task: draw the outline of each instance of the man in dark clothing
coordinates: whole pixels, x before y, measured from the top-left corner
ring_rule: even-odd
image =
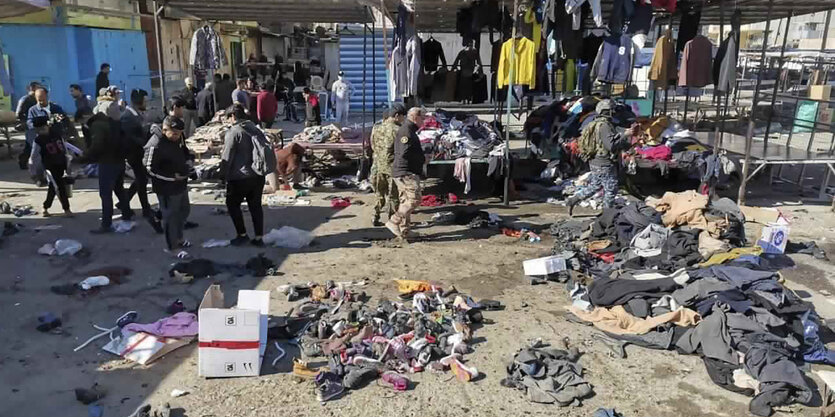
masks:
[[[183,141],[184,123],[178,118],[169,116],[164,119],[162,127],[154,124],[151,128],[151,137],[145,146],[144,159],[145,168],[151,178],[153,191],[157,194],[162,215],[162,223],[168,252],[191,246],[190,242],[184,239],[184,232],[186,220],[190,212],[190,206],[187,187],[189,169],[188,162],[190,155]],[[185,252],[178,252],[177,257],[184,258],[189,255]]]
[[[231,116],[235,124],[226,134],[223,152],[221,158],[221,173],[227,184],[226,206],[238,235],[232,240],[232,244],[237,246],[245,244],[249,241],[241,209],[242,202],[246,200],[253,222],[255,238],[249,242],[255,246],[263,246],[263,232],[264,226],[262,202],[262,196],[265,183],[265,176],[260,175],[253,170],[253,159],[254,141],[253,136],[259,135],[265,140],[262,133],[255,124],[251,122],[243,107],[239,104],[234,104]]]
[[[26,170],[28,166],[28,161],[30,157],[31,153],[32,142],[36,135],[34,131],[27,126],[29,109],[38,103],[35,97],[35,92],[40,86],[40,84],[36,82],[31,82],[27,87],[27,94],[19,99],[16,110],[16,112],[18,119],[26,133],[26,138],[24,150],[19,156],[19,165],[21,170]]]
[[[70,95],[73,97],[75,103],[76,111],[74,115],[74,122],[82,124],[82,132],[85,143],[85,147],[90,147],[90,142],[89,131],[86,126],[86,122],[92,115],[92,105],[89,99],[82,89],[80,85],[76,84],[72,84],[69,88]]]
[[[127,161],[134,173],[134,180],[126,192],[126,200],[131,201],[134,195],[138,196],[142,209],[142,214],[157,233],[162,233],[162,228],[156,220],[149,202],[147,193],[148,175],[143,160],[144,148],[150,135],[150,126],[145,119],[146,106],[148,93],[140,89],[134,89],[130,96],[131,103],[121,115],[121,127],[125,137],[125,142],[127,149]]]
[[[389,219],[385,226],[397,237],[406,240],[410,231],[410,217],[413,211],[421,204],[421,178],[426,158],[423,152],[417,132],[423,124],[425,113],[423,109],[415,107],[409,110],[406,120],[398,130],[394,144],[394,159],[392,165],[392,176],[398,190],[400,203],[398,209]]]
[[[294,93],[295,85],[289,77],[285,77],[280,79],[276,86],[277,97],[284,101],[285,109],[285,121],[290,121],[299,122],[299,117],[298,117],[294,102]]]
[[[102,215],[100,228],[92,230],[93,234],[112,233],[113,199],[113,194],[116,194],[123,220],[131,220],[133,217],[123,184],[126,155],[126,147],[122,136],[120,120],[121,114],[118,103],[114,101],[101,101],[94,110],[94,116],[88,121],[91,137],[91,145],[79,159],[80,163],[98,163],[99,192],[102,203]]]
[[[213,83],[206,83],[205,88],[198,93],[196,98],[197,108],[197,127],[201,127],[210,121],[215,114],[215,110],[214,106],[215,104],[214,91],[216,87]]]
[[[220,79],[216,73],[214,90],[216,99],[217,109],[225,109],[229,107],[233,104],[232,97],[232,92],[235,88],[235,86],[232,82],[229,74],[225,74]]]
[[[193,124],[197,124],[197,107],[196,96],[199,92],[191,78],[187,77],[185,80],[185,88],[180,91],[178,95],[185,103],[185,108],[183,114],[183,119],[185,126],[185,138],[189,138],[194,132]]]
[[[66,216],[72,216],[69,202],[67,184],[64,174],[67,168],[67,160],[66,151],[62,137],[62,127],[57,124],[49,124],[49,116],[41,116],[32,121],[38,135],[34,140],[35,147],[40,157],[40,161],[48,180],[48,187],[46,199],[43,205],[43,217],[50,217],[49,211],[57,193],[57,195]]]
[[[569,214],[573,215],[574,208],[581,202],[597,194],[602,187],[604,191],[603,202],[603,208],[612,208],[618,189],[618,182],[617,171],[615,163],[620,160],[620,153],[629,148],[631,139],[637,129],[637,125],[627,131],[625,135],[620,135],[612,121],[612,115],[615,104],[611,99],[603,99],[597,105],[596,110],[597,114],[596,119],[584,128],[579,141],[582,158],[590,158],[591,175],[586,186],[579,192],[567,200],[566,204],[569,208]],[[590,150],[585,150],[583,144],[586,137],[588,138]]]
[[[100,65],[100,71],[96,78],[96,85],[95,89],[97,95],[102,88],[107,88],[110,84],[109,78],[110,66],[107,62]]]

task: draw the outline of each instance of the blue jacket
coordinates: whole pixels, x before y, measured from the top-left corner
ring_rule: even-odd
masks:
[[[613,83],[626,83],[629,77],[632,64],[632,41],[629,35],[625,35],[614,34],[605,38],[597,57],[593,73],[600,82]]]

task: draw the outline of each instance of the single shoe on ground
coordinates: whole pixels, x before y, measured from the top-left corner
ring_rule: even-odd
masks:
[[[342,384],[342,378],[330,372],[323,372],[316,376],[317,399],[321,402],[325,402],[339,397],[344,391],[344,387]]]
[[[293,375],[304,378],[313,379],[323,370],[321,369],[327,370],[327,368],[317,369],[316,370],[309,368],[308,363],[297,358],[293,358]]]

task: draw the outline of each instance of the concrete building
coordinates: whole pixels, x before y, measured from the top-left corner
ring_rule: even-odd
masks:
[[[787,48],[794,49],[804,49],[817,50],[821,49],[825,31],[828,31],[826,49],[835,49],[835,16],[831,19],[829,27],[825,28],[827,12],[821,12],[792,17],[787,40]],[[762,22],[757,24],[743,25],[741,29],[740,47],[744,49],[754,49],[762,47],[766,23]],[[786,18],[772,20],[768,42],[770,47],[779,47],[782,43],[786,28]],[[718,35],[719,27],[714,25],[710,27],[710,32],[715,41]]]

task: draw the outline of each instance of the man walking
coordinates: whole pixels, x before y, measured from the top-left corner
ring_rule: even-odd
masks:
[[[167,250],[173,253],[179,249],[191,247],[190,242],[184,239],[184,232],[186,220],[190,212],[190,205],[187,187],[189,168],[187,163],[189,155],[182,138],[185,126],[182,120],[173,116],[169,116],[164,119],[161,128],[158,124],[151,127],[151,137],[145,146],[144,159],[144,165],[151,179],[153,191],[157,194],[162,215],[162,227],[164,231]],[[175,255],[179,258],[187,258],[189,253],[182,251]]]
[[[16,110],[17,117],[25,132],[25,144],[23,152],[19,156],[19,166],[21,170],[26,170],[28,166],[28,161],[31,154],[32,144],[37,134],[34,129],[29,128],[28,117],[30,108],[37,104],[35,96],[35,92],[41,85],[36,82],[31,82],[27,87],[27,94],[19,99]]]
[[[100,89],[106,88],[110,86],[109,73],[111,69],[109,63],[103,63],[100,67],[100,71],[96,78],[96,83],[95,91],[97,94],[102,90]]]
[[[26,154],[26,165],[29,166],[28,162],[32,155],[32,146],[37,135],[37,129],[34,125],[34,120],[43,117],[49,119],[60,114],[62,117],[60,121],[62,127],[69,131],[72,126],[69,122],[63,109],[58,105],[49,101],[49,97],[48,92],[45,87],[38,85],[34,92],[35,104],[29,108],[27,112],[26,123],[27,130],[26,137],[26,147],[24,151]],[[30,167],[30,173],[37,178],[42,178],[41,172],[36,172],[37,167]]]
[[[226,109],[233,104],[232,97],[232,93],[235,87],[231,80],[230,74],[224,74],[221,78],[217,73],[215,76],[215,85],[214,87],[217,109]]]
[[[385,225],[397,237],[404,240],[408,238],[410,230],[410,220],[412,212],[420,205],[422,189],[420,183],[426,158],[423,153],[417,131],[423,124],[425,113],[423,109],[415,107],[409,110],[405,123],[398,129],[394,145],[394,156],[392,166],[392,174],[393,180],[398,190],[400,203],[398,209]]]
[[[131,92],[130,99],[131,103],[121,115],[121,126],[124,134],[127,151],[127,161],[134,174],[134,180],[126,192],[126,200],[131,201],[134,195],[138,196],[142,209],[143,216],[157,233],[162,233],[162,228],[156,220],[148,199],[147,187],[148,181],[148,175],[143,161],[144,149],[150,135],[150,127],[145,118],[148,94],[145,90],[135,89]]]
[[[206,124],[214,117],[215,111],[215,104],[214,91],[216,87],[214,83],[206,83],[205,88],[198,93],[196,98],[197,110],[197,126],[198,128]]]
[[[41,116],[33,119],[33,125],[38,133],[33,146],[33,159],[35,164],[40,163],[47,181],[47,194],[43,206],[43,217],[51,217],[49,211],[57,195],[66,216],[73,216],[70,208],[67,185],[65,174],[67,167],[67,157],[65,145],[62,137],[63,129],[60,125],[50,123],[49,117]],[[34,159],[36,153],[40,158]]]
[[[237,88],[232,92],[231,97],[233,105],[238,104],[242,106],[248,114],[249,112],[250,101],[250,97],[248,92],[246,88],[247,84],[247,80],[243,79],[239,79],[237,82]]]
[[[87,121],[91,136],[91,145],[79,159],[80,163],[98,163],[98,171],[99,193],[102,204],[102,214],[100,227],[90,232],[94,234],[112,233],[113,199],[113,193],[117,196],[119,208],[122,214],[122,220],[131,220],[133,217],[123,184],[126,155],[126,149],[122,135],[120,122],[121,114],[117,101],[104,100],[98,103],[94,111],[94,115]]]
[[[192,78],[188,77],[185,80],[185,88],[179,92],[179,95],[183,100],[185,104],[185,108],[183,114],[183,119],[185,126],[185,138],[190,137],[194,131],[193,125],[197,123],[197,112],[196,95],[198,94],[198,90],[195,86]]]
[[[371,143],[373,155],[373,162],[371,170],[371,181],[376,194],[376,203],[374,209],[373,225],[377,227],[384,225],[380,221],[381,212],[388,206],[388,215],[389,219],[399,207],[398,190],[392,178],[392,165],[394,158],[394,148],[398,130],[405,119],[406,113],[406,107],[399,103],[394,103],[389,113],[382,123],[373,127],[371,135]]]
[[[255,246],[263,246],[263,236],[264,224],[262,198],[266,175],[275,171],[276,167],[275,155],[267,139],[256,125],[250,121],[243,107],[239,104],[235,104],[231,115],[234,125],[226,134],[222,158],[221,173],[227,184],[226,205],[236,231],[236,237],[231,241],[233,245],[240,246],[249,242]],[[245,199],[252,217],[254,232],[254,239],[249,241],[240,206]]]
[[[275,120],[278,109],[278,103],[274,93],[275,84],[271,81],[267,81],[260,92],[256,95],[257,109],[257,116],[262,128],[266,129],[271,128]]]

